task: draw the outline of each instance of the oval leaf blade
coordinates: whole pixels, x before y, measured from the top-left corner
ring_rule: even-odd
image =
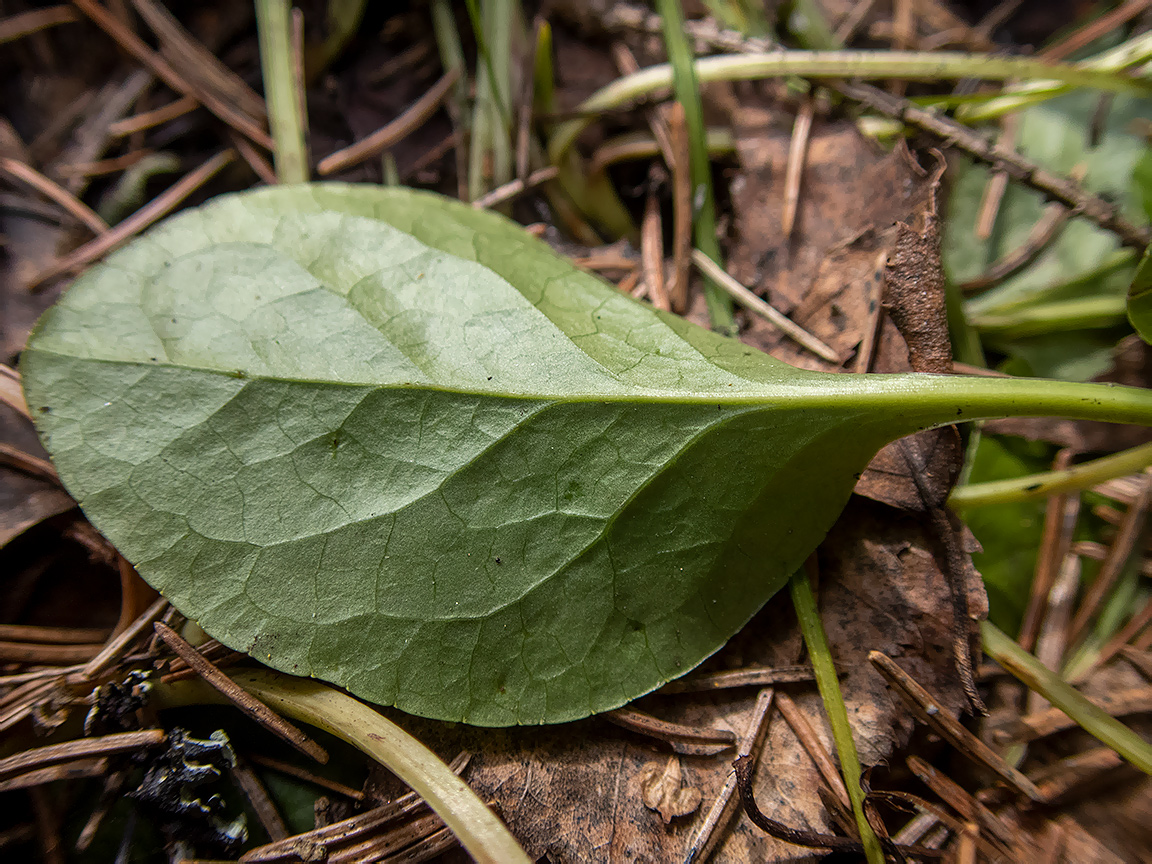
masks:
[[[846,501],[858,473],[881,444],[916,429],[969,416],[950,380],[901,412],[887,393],[912,393],[911,379],[892,377],[882,385],[795,370],[743,345],[641,306],[567,263],[506,219],[412,190],[324,184],[270,189],[224,197],[169,221],[86,273],[41,321],[22,359],[27,397],[62,477],[95,525],[181,610],[221,641],[285,672],[323,678],[369,700],[430,717],[486,725],[559,722],[616,707],[691,669],[738,630],[816,546]]]

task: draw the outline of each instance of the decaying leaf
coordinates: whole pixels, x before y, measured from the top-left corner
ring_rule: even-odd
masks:
[[[641,775],[640,792],[645,807],[658,812],[666,825],[675,818],[696,812],[700,804],[702,795],[697,787],[684,784],[680,761],[680,757],[673,755],[665,763],[652,762],[645,765]]]
[[[804,170],[795,228],[789,237],[780,230],[791,119],[774,112],[742,107],[735,118],[738,129],[737,151],[742,168],[731,188],[738,232],[728,265],[731,273],[844,356],[849,356],[876,326],[886,264],[897,243],[897,223],[915,224],[930,202],[935,179],[919,168],[903,146],[885,154],[861,136],[851,123],[819,124],[813,130]],[[753,319],[746,339],[786,361],[807,368],[833,368],[785,339],[769,325]]]

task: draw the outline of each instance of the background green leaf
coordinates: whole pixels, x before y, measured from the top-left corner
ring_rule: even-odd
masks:
[[[1130,323],[1146,342],[1152,343],[1152,248],[1146,249],[1129,288],[1127,300],[1127,312]]]
[[[968,319],[985,332],[988,346],[1019,361],[1028,374],[1085,380],[1107,369],[1111,358],[1105,349],[1124,335],[1123,297],[1131,280],[1134,262],[1130,250],[1121,250],[1115,236],[1080,218],[1073,218],[1038,260],[992,290],[965,301]],[[1141,185],[1132,179],[1147,151],[1137,124],[1152,111],[1152,101],[1120,95],[1111,103],[1097,143],[1088,138],[1099,106],[1099,95],[1084,91],[1069,94],[1020,112],[1016,148],[1021,154],[1062,175],[1081,167],[1085,172],[1083,184],[1087,189],[1119,204],[1128,218],[1146,223]],[[942,253],[949,277],[959,283],[982,274],[993,262],[1023,245],[1046,205],[1042,195],[1019,184],[1009,184],[1001,203],[994,229],[987,241],[975,236],[975,224],[990,173],[987,168],[963,162],[950,196]],[[1039,305],[1097,297],[1115,306],[1113,317],[1099,320],[1079,340],[1068,340],[1065,325],[1049,335],[1024,320]],[[1020,318],[1018,327],[1001,325]]]
[[[332,681],[365,698],[423,715],[484,725],[561,721],[616,707],[692,668],[738,630],[819,542],[850,494],[856,475],[882,443],[926,426],[1005,413],[1065,413],[1149,422],[1152,402],[1147,393],[1044,382],[917,376],[846,376],[802,372],[672,316],[658,314],[576,269],[503,217],[410,189],[324,185],[273,188],[223,198],[178,216],[89,271],[40,322],[22,359],[27,398],[63,479],[90,518],[159,590],[214,637],[284,671]]]

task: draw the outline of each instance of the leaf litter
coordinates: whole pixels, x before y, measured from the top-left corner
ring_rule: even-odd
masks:
[[[848,532],[842,519],[821,551],[820,592],[825,617],[845,674],[843,686],[850,704],[876,716],[858,742],[868,763],[882,760],[909,732],[893,719],[903,713],[859,658],[861,646],[876,647],[897,658],[950,709],[958,710],[965,701],[949,653],[954,639],[948,596],[929,532],[913,513],[897,514],[885,504],[856,499],[849,512],[864,528]],[[515,808],[502,808],[506,819],[524,832],[525,845],[547,850],[557,860],[606,860],[650,854],[653,860],[675,859],[690,837],[689,816],[672,817],[670,834],[657,831],[661,817],[646,810],[643,778],[647,765],[663,765],[659,777],[668,779],[673,763],[664,759],[667,749],[593,719],[566,730],[517,730],[493,733],[469,729],[451,733],[467,735],[493,771],[501,760],[501,741],[523,737],[527,743],[506,748],[504,772],[495,782],[476,764],[469,779],[482,794],[494,795],[507,785],[519,793]],[[819,263],[809,285],[823,277],[828,286],[849,285],[829,303],[810,303],[815,329],[851,349],[867,339],[866,332],[843,334],[843,321],[859,324],[861,307],[872,313],[888,247],[869,238],[867,226],[860,235],[841,234],[808,259]],[[781,820],[824,827],[830,825],[818,796],[809,795],[821,782],[808,757],[798,750],[789,730],[778,719],[769,725],[769,738],[761,754],[757,797],[763,807],[775,802]],[[708,666],[795,663],[801,654],[799,636],[784,614],[767,609]],[[650,696],[643,705],[655,715],[704,728],[718,728],[741,734],[751,708],[749,698],[726,695],[704,700]],[[789,860],[798,850],[765,839],[742,822],[726,840],[718,860]],[[726,763],[676,757],[684,789],[700,788],[703,813],[728,771]],[[872,370],[898,369],[908,355],[890,321],[884,315]],[[1099,859],[1103,850],[1067,815],[1058,827],[1067,837],[1069,856],[1075,843]],[[902,492],[885,491],[887,502],[914,511],[918,508],[898,459],[889,461],[888,474],[904,477]],[[822,711],[811,692],[796,696],[818,731],[823,729]],[[840,261],[836,243],[863,245],[858,266]],[[913,569],[905,585],[881,589],[875,574],[904,573]],[[442,727],[408,719],[431,742],[446,731]],[[940,457],[945,478],[954,473],[955,452],[945,444],[950,453]],[[862,605],[872,613],[901,609],[905,617],[880,615],[879,622],[861,614]],[[853,636],[840,639],[833,620],[846,624]],[[579,835],[583,825],[594,826],[595,843]],[[675,783],[669,779],[667,793],[676,799]],[[549,780],[533,783],[536,770]],[[975,596],[971,608],[979,613],[980,597]],[[772,645],[766,645],[762,633],[772,633]],[[888,712],[877,710],[887,696]],[[803,229],[803,209],[796,234]],[[585,731],[589,738],[572,742]]]

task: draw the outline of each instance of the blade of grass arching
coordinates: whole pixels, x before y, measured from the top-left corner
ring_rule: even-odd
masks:
[[[782,51],[713,56],[698,59],[692,64],[699,82],[753,80],[793,75],[810,78],[866,78],[942,80],[973,78],[984,80],[1049,79],[1077,86],[1147,96],[1152,94],[1152,80],[1096,70],[1073,64],[1049,64],[1023,57],[1001,57],[955,52],[835,51]],[[639,99],[663,91],[673,84],[672,64],[660,64],[620,78],[593,94],[576,109],[580,116],[561,125],[548,143],[550,158],[555,162],[574,142],[596,113],[625,106]]]
[[[696,246],[712,260],[721,264],[723,260],[716,235],[715,207],[701,99],[690,46],[685,34],[683,13],[678,0],[658,0],[657,9],[662,18],[666,46],[671,64],[672,80],[677,100],[683,105],[690,147],[690,164],[692,180]],[[736,330],[732,309],[732,302],[725,292],[711,280],[705,279],[705,297],[712,328],[727,335],[734,335]]]
[[[256,0],[256,13],[263,79],[270,126],[274,142],[274,157],[277,176],[281,183],[303,183],[310,179],[302,113],[303,94],[299,93],[291,55],[291,30],[288,0]]]
[[[1076,465],[1064,470],[1039,473],[1012,479],[958,486],[954,488],[948,502],[953,509],[962,510],[983,506],[1034,500],[1065,492],[1085,490],[1109,480],[1139,472],[1152,464],[1152,443],[1148,443],[1112,455]]]
[[[987,620],[980,623],[985,652],[1007,671],[1053,705],[1059,708],[1084,729],[1142,771],[1152,775],[1152,746],[1126,726],[1089,700]]]
[[[805,644],[809,654],[817,684],[829,721],[840,762],[841,769],[868,864],[884,864],[884,855],[878,840],[864,813],[864,794],[859,781],[861,769],[836,670],[807,571],[802,568],[792,575],[789,585]]]

